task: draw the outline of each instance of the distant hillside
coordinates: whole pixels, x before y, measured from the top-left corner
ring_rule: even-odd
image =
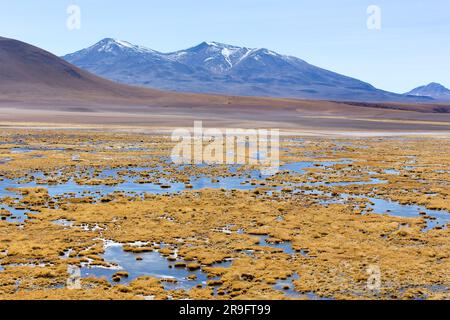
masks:
[[[15,40],[0,37],[0,93],[2,98],[17,98],[25,100],[31,100],[36,97],[35,101],[68,98],[76,100],[97,99],[128,99],[134,96],[141,97],[157,97],[162,95],[161,91],[138,88],[122,85],[99,77],[78,68],[50,53],[34,46]]]
[[[409,92],[404,95],[413,96],[423,96],[432,98],[438,101],[450,101],[450,90],[438,83],[430,83],[430,84],[416,88]]]

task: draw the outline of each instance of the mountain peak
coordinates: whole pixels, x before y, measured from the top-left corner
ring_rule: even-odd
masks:
[[[221,47],[228,46],[228,45],[214,41],[205,41],[201,43],[201,44],[211,47]]]
[[[223,43],[215,41],[204,41],[199,44],[187,50],[192,50],[192,51],[205,49],[214,50],[221,50],[225,48],[234,49],[247,49],[245,48],[233,45]]]
[[[432,82],[427,85],[421,86],[414,89],[407,93],[406,94],[406,95],[430,97],[439,100],[450,100],[450,90],[441,84],[436,82]]]
[[[432,82],[427,85],[423,87],[425,88],[442,89],[449,90],[446,87],[439,83],[435,82]]]
[[[135,45],[127,41],[111,38],[104,38],[92,46],[87,49],[87,50],[106,53],[126,52],[145,53],[150,53],[155,51],[148,48],[141,46]]]
[[[216,74],[218,73],[223,74],[224,72],[228,72],[248,54],[252,50],[247,48],[226,44],[214,41],[205,41],[195,46],[184,50],[183,50],[167,54],[172,60],[187,64],[191,67],[195,67],[202,68]]]
[[[105,38],[101,40],[96,44],[103,44],[112,43],[117,41],[117,39],[111,38]]]

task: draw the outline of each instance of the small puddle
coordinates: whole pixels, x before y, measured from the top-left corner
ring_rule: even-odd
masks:
[[[401,172],[395,169],[388,169],[384,170],[385,175],[386,174],[397,175],[401,174],[399,173]]]
[[[325,167],[325,168],[340,164],[351,164],[353,161],[349,159],[340,159],[342,160],[332,161],[303,161],[290,163],[283,165],[280,167],[280,171],[288,171],[292,173],[305,173],[306,168],[307,169],[319,167]]]
[[[286,297],[297,298],[303,296],[298,292],[296,291],[294,286],[293,281],[299,279],[299,277],[297,273],[294,274],[294,275],[283,280],[278,280],[276,284],[272,287],[275,289],[279,291],[283,291]]]
[[[65,227],[71,227],[75,224],[73,223],[75,222],[64,219],[58,219],[60,220],[56,220],[52,221],[53,224]]]
[[[30,213],[36,213],[29,210],[23,209],[16,209],[10,206],[2,204],[0,204],[0,210],[5,210],[7,211],[12,215],[4,217],[1,219],[3,220],[14,223],[24,223],[28,218],[27,214]]]
[[[11,153],[14,154],[18,154],[29,153],[39,151],[65,151],[65,148],[47,148],[29,147],[16,147],[11,149]]]
[[[13,160],[11,159],[13,158],[3,158],[1,159],[0,160],[0,164],[5,164]]]
[[[271,237],[268,235],[264,235],[259,237],[260,241],[259,242],[259,246],[264,247],[269,247],[273,248],[282,249],[284,253],[291,255],[296,253],[295,249],[294,251],[290,242],[271,243],[266,241]]]
[[[389,181],[376,178],[370,178],[370,180],[366,181],[352,181],[332,182],[307,182],[300,185],[301,186],[327,186],[331,187],[338,186],[362,185],[381,184],[385,184]]]

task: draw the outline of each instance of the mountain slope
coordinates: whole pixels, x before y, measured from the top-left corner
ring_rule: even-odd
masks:
[[[430,97],[436,100],[441,101],[450,101],[450,90],[438,83],[430,83],[430,84],[416,88],[409,92],[404,95],[413,96],[421,96]]]
[[[252,49],[213,42],[204,42],[192,48],[171,53],[163,53],[133,45],[127,42],[111,39],[104,39],[91,47],[62,57],[81,68],[103,77],[122,83],[145,86],[174,91],[205,93],[215,93],[232,95],[321,99],[364,101],[408,101],[423,100],[423,97],[409,97],[376,89],[368,83],[313,66],[298,58],[279,54],[267,49]]]
[[[50,53],[41,49],[17,40],[0,37],[0,93],[3,99],[11,98],[28,99],[35,97],[42,99],[54,99],[68,97],[81,100],[89,97],[93,98],[126,99],[132,96],[160,96],[161,92],[156,90],[136,88],[119,84],[99,77],[78,68]]]

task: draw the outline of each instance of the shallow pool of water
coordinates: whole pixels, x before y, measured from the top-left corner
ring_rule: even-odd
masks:
[[[45,147],[41,148],[35,147],[16,147],[11,149],[11,153],[14,154],[20,154],[33,152],[38,151],[63,151],[66,149],[62,148],[51,148]]]
[[[411,218],[417,218],[423,216],[419,213],[424,213],[428,216],[435,218],[435,220],[427,219],[427,225],[422,231],[427,231],[437,227],[445,227],[450,221],[450,214],[443,210],[430,210],[425,207],[417,205],[404,205],[393,201],[375,198],[368,198],[371,203],[367,206],[372,209],[374,213],[381,213],[379,214],[387,213],[388,215],[400,217]]]
[[[19,210],[7,205],[1,204],[0,205],[0,209],[4,209],[10,212],[11,214],[12,215],[8,217],[7,216],[5,220],[9,222],[18,223],[22,223],[28,219],[27,214],[28,213],[30,213],[30,210]]]
[[[303,161],[290,163],[280,166],[280,171],[288,171],[291,173],[297,173],[301,174],[306,172],[306,169],[318,167],[330,167],[334,165],[341,164],[349,164],[353,162],[352,160],[348,159],[340,159],[342,160],[330,161]]]
[[[292,247],[291,243],[289,242],[273,243],[267,242],[267,238],[268,239],[271,237],[267,235],[264,235],[259,237],[259,246],[266,247],[268,247],[282,249],[284,253],[289,254],[291,255],[296,253],[296,252]]]
[[[81,269],[82,277],[106,277],[109,282],[119,284],[126,284],[135,279],[142,276],[150,276],[161,279],[173,279],[178,281],[176,283],[164,282],[163,283],[166,290],[183,289],[188,290],[200,284],[205,285],[207,281],[214,278],[209,279],[206,274],[200,269],[193,271],[188,270],[185,268],[175,268],[175,262],[170,261],[157,251],[135,254],[137,253],[125,252],[122,244],[112,244],[105,247],[105,252],[102,256],[106,262],[118,264],[117,268],[111,269],[99,267],[92,267],[86,266]],[[129,276],[121,279],[119,282],[114,282],[111,277],[118,271],[124,271],[128,272]],[[225,262],[213,265],[213,267],[227,267],[231,265],[231,260]],[[188,277],[193,275],[197,276],[195,280],[188,279]],[[143,260],[136,260],[137,256]]]

